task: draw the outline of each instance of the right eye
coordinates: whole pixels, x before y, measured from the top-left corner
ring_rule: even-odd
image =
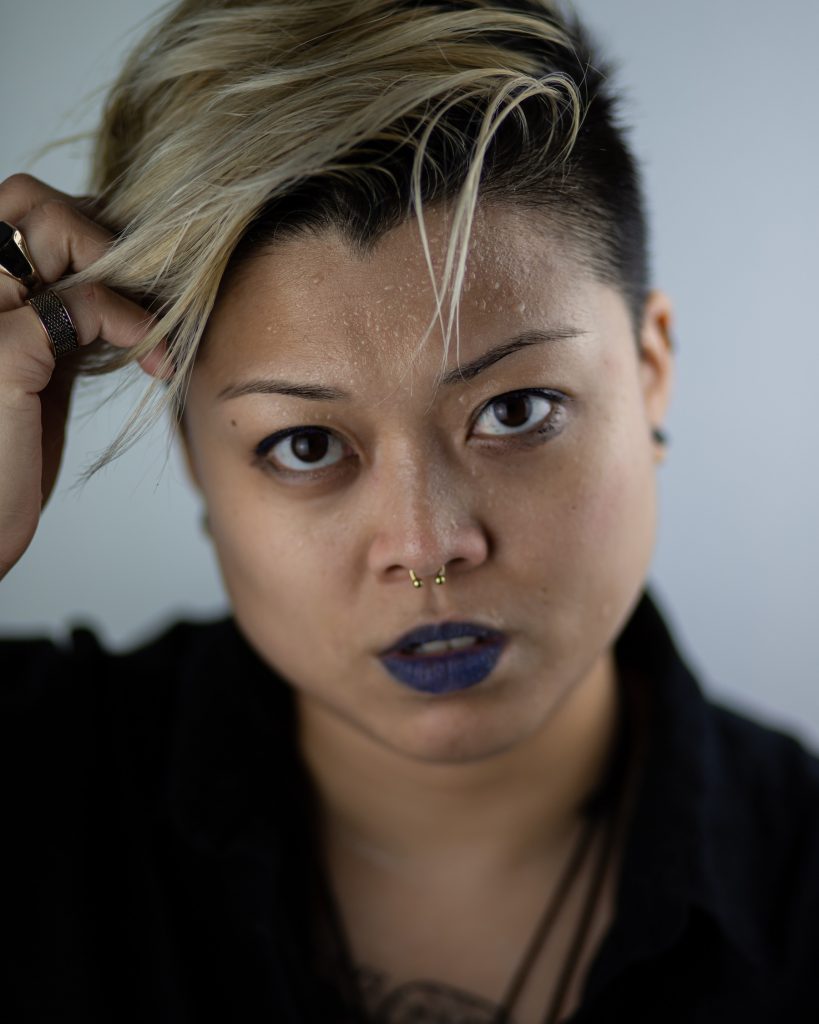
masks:
[[[256,449],[256,454],[274,471],[282,471],[306,475],[313,471],[329,468],[337,463],[344,454],[344,445],[338,438],[322,428],[314,427],[299,427],[275,434],[261,442]]]

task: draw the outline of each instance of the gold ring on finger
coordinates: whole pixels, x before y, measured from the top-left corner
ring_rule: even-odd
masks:
[[[33,260],[21,231],[10,223],[0,220],[0,272],[12,278],[20,283],[30,292],[40,286],[42,282],[38,273],[34,266]]]
[[[33,308],[46,334],[56,360],[79,347],[79,336],[67,308],[57,293],[49,288],[27,299],[26,303]]]

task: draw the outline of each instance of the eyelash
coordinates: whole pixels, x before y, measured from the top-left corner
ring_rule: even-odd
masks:
[[[494,435],[498,439],[507,438],[519,445],[524,444],[539,443],[559,431],[562,424],[564,408],[568,397],[552,391],[541,389],[520,389],[515,391],[507,392],[490,399],[479,412],[476,421],[487,411],[502,401],[520,397],[533,397],[546,399],[552,406],[550,412],[537,423],[542,424],[547,421],[546,426],[540,426],[514,434]],[[314,434],[324,434],[334,437],[332,432],[320,427],[310,426],[300,426],[280,431],[264,439],[254,450],[254,461],[279,476],[294,478],[307,481],[320,477],[337,468],[342,460],[316,470],[295,470],[288,467],[277,467],[268,457],[268,453],[281,442],[296,436]]]

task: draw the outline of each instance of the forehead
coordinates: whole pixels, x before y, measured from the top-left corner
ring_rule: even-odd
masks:
[[[418,222],[414,218],[385,234],[367,256],[356,255],[338,231],[306,234],[280,241],[240,264],[225,282],[206,331],[207,363],[219,370],[280,365],[283,360],[312,361],[339,371],[391,366],[414,353],[436,311],[435,295]],[[588,319],[590,278],[562,232],[543,215],[508,207],[477,207],[472,225],[458,312],[461,358],[510,332],[510,325],[546,327]],[[425,229],[437,287],[441,286],[452,223],[452,210],[438,205],[425,211]],[[444,332],[438,322],[430,336],[435,357],[439,359]],[[448,322],[454,280],[441,298],[444,323]]]

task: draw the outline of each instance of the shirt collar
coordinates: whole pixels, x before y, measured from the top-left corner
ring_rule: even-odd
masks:
[[[748,891],[739,856],[749,833],[747,795],[741,791],[721,740],[717,707],[707,700],[700,685],[683,658],[649,588],[644,590],[614,649],[618,666],[652,689],[648,745],[642,778],[624,855],[619,887],[617,919],[610,938],[620,960],[627,955],[635,960],[657,954],[682,934],[694,908],[715,926],[747,960],[758,966],[764,962],[763,940],[742,893]]]

